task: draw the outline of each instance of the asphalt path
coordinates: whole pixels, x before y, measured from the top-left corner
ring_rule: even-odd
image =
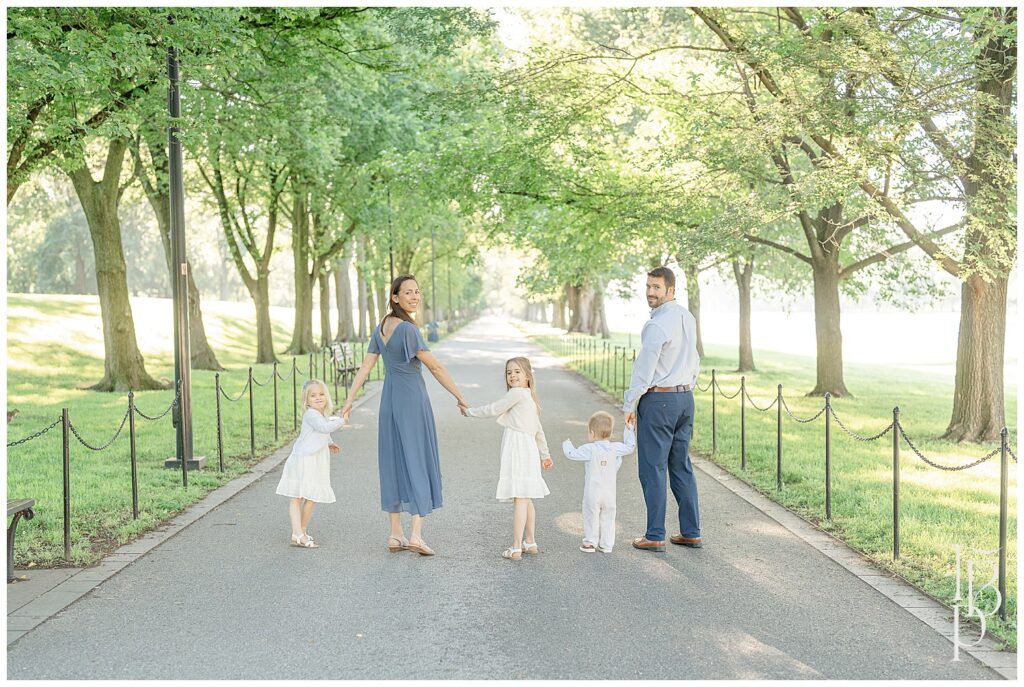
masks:
[[[625,458],[618,484],[618,540],[612,554],[580,553],[583,466],[560,456],[561,440],[586,441],[586,419],[597,409],[613,410],[621,436],[621,414],[579,378],[505,322],[489,316],[470,324],[435,350],[473,405],[489,402],[504,394],[503,363],[509,356],[528,355],[536,368],[545,431],[556,466],[544,475],[552,494],[536,502],[540,555],[509,562],[499,555],[511,542],[511,506],[494,500],[501,429],[493,420],[462,418],[453,399],[432,378],[427,381],[438,427],[445,505],[427,518],[423,534],[437,556],[386,552],[387,521],[378,504],[376,398],[352,413],[352,425],[337,434],[343,450],[331,469],[337,503],[317,507],[310,528],[321,549],[291,548],[285,498],[275,495],[280,467],[7,648],[8,679],[505,679],[722,679],[992,679],[999,676],[965,654],[954,664],[949,641],[706,475],[698,472],[704,549],[670,546],[666,553],[636,552],[628,542],[644,531],[645,511],[634,456]],[[669,531],[674,534],[675,509],[670,496]]]

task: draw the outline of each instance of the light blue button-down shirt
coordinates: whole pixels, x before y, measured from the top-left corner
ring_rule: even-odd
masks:
[[[624,412],[634,412],[641,397],[652,386],[666,387],[684,385],[695,386],[700,370],[700,362],[696,347],[696,321],[692,314],[674,299],[652,310],[650,319],[643,327],[641,335],[641,347],[633,367],[630,385],[624,396]]]

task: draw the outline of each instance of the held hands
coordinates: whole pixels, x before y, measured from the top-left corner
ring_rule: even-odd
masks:
[[[631,428],[635,429],[636,423],[636,412],[627,412],[624,416],[624,421],[626,425]]]
[[[469,417],[467,411],[469,407],[463,398],[459,398],[457,403],[457,407],[462,415],[465,417]]]
[[[350,414],[352,410],[352,401],[346,401],[345,405],[338,411],[338,415],[344,418],[347,424],[348,423]]]

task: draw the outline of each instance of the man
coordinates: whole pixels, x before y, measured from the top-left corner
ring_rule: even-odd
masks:
[[[665,552],[666,474],[678,507],[680,534],[671,537],[672,543],[693,548],[701,548],[696,482],[688,452],[694,417],[693,389],[699,373],[699,357],[696,350],[696,320],[688,310],[675,301],[675,275],[668,267],[659,267],[648,273],[646,295],[652,313],[641,334],[641,349],[634,364],[629,388],[625,393],[625,424],[637,427],[639,477],[647,506],[647,528],[645,536],[633,540],[633,547],[643,550]]]

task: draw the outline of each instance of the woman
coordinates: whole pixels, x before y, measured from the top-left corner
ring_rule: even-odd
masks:
[[[460,409],[468,407],[461,393],[448,372],[429,350],[411,316],[417,309],[421,298],[418,284],[412,275],[401,275],[392,282],[390,293],[390,311],[372,335],[367,351],[341,412],[347,421],[356,395],[379,358],[383,356],[386,371],[381,398],[378,438],[378,452],[382,510],[389,513],[391,531],[387,541],[388,551],[410,550],[427,556],[435,554],[422,539],[422,518],[442,505],[441,479],[434,419],[422,374],[422,364],[426,366],[437,380],[456,398]],[[405,538],[400,517],[402,511],[413,515],[409,539]]]

